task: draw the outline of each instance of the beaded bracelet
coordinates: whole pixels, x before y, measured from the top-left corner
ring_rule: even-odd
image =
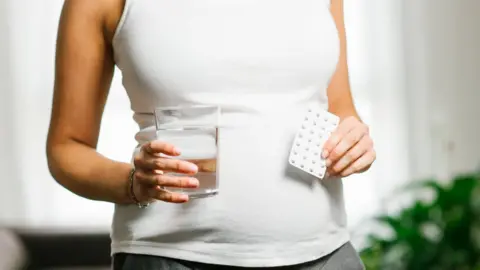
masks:
[[[129,175],[129,191],[131,199],[133,200],[138,207],[138,208],[143,209],[149,206],[149,203],[145,202],[140,202],[136,196],[134,192],[134,184],[135,176],[134,178],[135,172],[135,168],[132,168]]]

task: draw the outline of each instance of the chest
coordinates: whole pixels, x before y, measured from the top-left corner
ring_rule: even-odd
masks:
[[[325,0],[178,0],[137,0],[132,4],[123,29],[123,36],[118,55],[120,66],[127,65],[134,71],[141,86],[165,97],[174,95],[223,93],[252,94],[288,93],[293,90],[316,85],[323,87],[335,68],[338,55],[338,39],[336,29]]]

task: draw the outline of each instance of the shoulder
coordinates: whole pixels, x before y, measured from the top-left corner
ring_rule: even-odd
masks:
[[[72,18],[76,18],[93,23],[103,31],[106,39],[110,41],[112,39],[118,24],[122,15],[126,0],[65,0],[62,13],[65,16]]]

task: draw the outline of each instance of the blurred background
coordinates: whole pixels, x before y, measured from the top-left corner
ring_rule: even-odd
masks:
[[[362,118],[370,125],[379,158],[368,173],[345,179],[345,193],[353,242],[362,252],[368,269],[478,269],[479,254],[473,224],[477,224],[471,202],[478,178],[476,172],[480,167],[480,29],[480,0],[345,0],[349,61],[352,90]],[[0,0],[0,270],[21,269],[26,261],[31,269],[87,269],[104,266],[108,270],[109,256],[109,231],[113,208],[111,204],[89,201],[76,196],[60,187],[49,174],[46,161],[45,146],[53,88],[54,54],[57,25],[63,0]],[[128,100],[121,83],[121,75],[117,72],[106,108],[98,151],[111,158],[128,162],[135,142],[133,137],[137,127],[131,120]],[[430,190],[405,192],[405,196],[399,196],[399,188],[412,183],[422,184],[428,178]],[[445,219],[453,206],[457,209],[453,230],[447,238],[448,223]],[[387,225],[377,228],[376,215]],[[433,224],[433,229],[424,231],[425,222]],[[373,232],[385,232],[380,236],[372,237]],[[443,257],[453,258],[438,265]],[[452,188],[456,181],[461,183],[459,188]],[[452,237],[456,243],[444,242]],[[425,254],[419,260],[415,253]],[[427,237],[434,232],[436,239]]]

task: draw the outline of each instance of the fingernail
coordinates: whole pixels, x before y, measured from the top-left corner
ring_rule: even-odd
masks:
[[[189,164],[189,170],[193,172],[197,172],[198,171],[198,167],[194,164]]]
[[[199,181],[197,179],[193,178],[189,180],[188,183],[189,185],[195,187],[199,186]]]
[[[329,167],[332,163],[333,162],[329,159],[327,159],[326,162],[326,166]]]
[[[176,155],[180,155],[181,153],[181,152],[178,148],[174,148],[174,151],[173,151]]]
[[[183,201],[187,201],[189,199],[188,196],[189,195],[182,194],[180,196],[179,194],[179,199]]]
[[[327,158],[329,153],[327,152],[329,151],[325,150],[322,152],[322,158],[326,159]]]

